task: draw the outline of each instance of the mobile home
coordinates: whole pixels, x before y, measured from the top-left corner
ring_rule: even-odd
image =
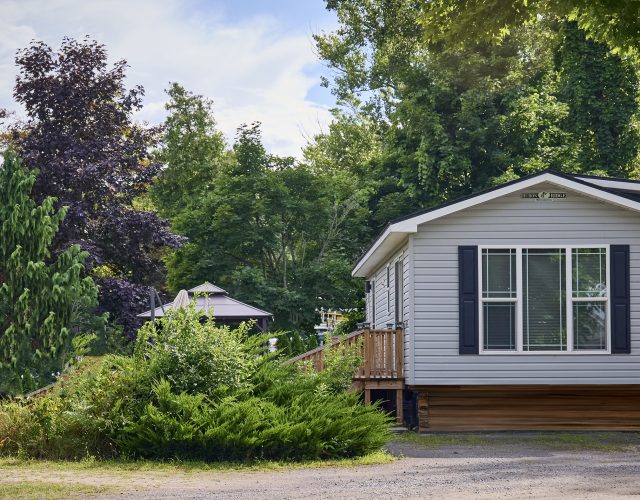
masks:
[[[352,275],[366,279],[366,321],[372,329],[403,327],[404,379],[406,397],[415,396],[420,430],[563,429],[640,430],[640,182],[544,171],[389,223],[356,264]]]

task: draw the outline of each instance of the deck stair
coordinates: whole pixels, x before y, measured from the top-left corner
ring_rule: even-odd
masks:
[[[333,348],[343,345],[360,345],[362,362],[353,378],[353,387],[363,391],[365,404],[371,403],[371,391],[379,389],[394,390],[396,398],[395,404],[397,421],[401,423],[403,418],[404,362],[404,349],[403,345],[404,333],[401,327],[393,329],[378,329],[364,328],[351,333],[342,338],[334,338],[327,344],[309,351],[287,360],[287,363],[310,362],[315,370],[320,371],[324,370],[324,353],[327,348]]]

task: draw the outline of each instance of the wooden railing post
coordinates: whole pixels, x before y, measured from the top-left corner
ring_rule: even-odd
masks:
[[[385,358],[384,376],[388,377],[392,377],[394,372],[395,366],[395,360],[396,354],[394,351],[394,336],[395,338],[394,332],[390,331],[385,333]]]
[[[371,331],[369,327],[365,327],[363,337],[363,346],[364,354],[363,358],[364,362],[364,375],[365,379],[370,378],[371,367],[373,355],[370,343],[371,341]]]
[[[403,344],[404,340],[404,331],[402,326],[396,325],[395,334],[395,343],[396,351],[395,355],[396,363],[396,378],[403,378],[404,376],[403,370],[404,362],[404,348]]]

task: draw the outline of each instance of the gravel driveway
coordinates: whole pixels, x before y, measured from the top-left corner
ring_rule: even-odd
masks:
[[[389,446],[390,451],[401,456],[391,464],[351,467],[330,467],[269,472],[178,472],[174,473],[138,472],[120,478],[116,472],[109,472],[35,471],[16,469],[13,479],[20,480],[20,476],[34,480],[78,482],[109,487],[107,498],[219,498],[242,499],[346,498],[375,500],[385,498],[588,498],[607,499],[640,495],[640,452],[634,447],[613,451],[562,450],[550,446],[501,443],[474,445],[448,445],[430,448],[407,442],[396,442]]]

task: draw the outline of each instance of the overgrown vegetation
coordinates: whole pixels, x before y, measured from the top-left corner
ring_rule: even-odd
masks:
[[[352,375],[360,361],[355,348],[328,352],[325,371],[318,373],[305,366],[283,365],[275,355],[266,352],[261,338],[247,336],[247,325],[235,330],[218,326],[210,320],[202,322],[197,312],[191,308],[170,313],[155,324],[149,323],[141,330],[132,356],[109,355],[93,370],[73,375],[59,391],[27,401],[6,402],[0,406],[0,453],[15,456],[55,459],[111,458],[117,457],[202,460],[207,461],[310,460],[361,456],[379,449],[388,440],[390,419],[375,406],[361,406],[358,394],[347,391]]]
[[[6,151],[0,174],[0,393],[21,393],[32,390],[49,382],[53,373],[60,372],[74,347],[82,349],[87,336],[74,338],[73,328],[82,323],[87,327],[85,335],[93,328],[104,330],[104,320],[92,314],[97,302],[97,289],[91,278],[81,276],[86,255],[76,244],[57,255],[52,256],[52,243],[65,216],[66,210],[54,210],[54,198],[47,197],[38,205],[30,196],[38,173],[25,169],[13,151]]]

